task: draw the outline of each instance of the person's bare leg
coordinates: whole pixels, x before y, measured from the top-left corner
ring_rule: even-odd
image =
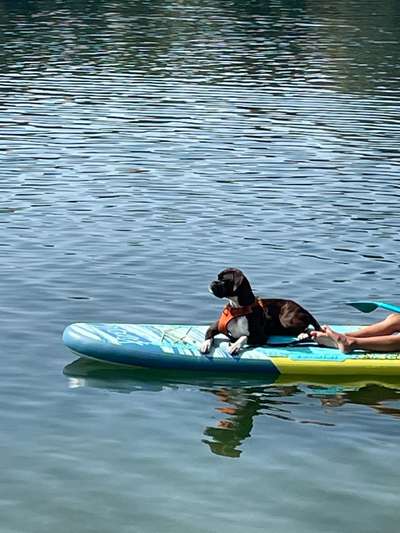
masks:
[[[400,332],[400,313],[392,313],[386,317],[383,321],[363,327],[355,331],[344,332],[344,336],[354,338],[367,338],[384,336],[394,334],[392,333]],[[315,331],[311,332],[311,335],[319,344],[330,347],[337,347],[337,341],[332,334],[328,335],[326,329],[329,326],[322,326],[322,332]],[[336,331],[334,335],[340,335]]]
[[[336,332],[327,326],[323,326],[323,331],[319,332],[312,332],[313,336],[317,342],[319,344],[330,347],[335,347],[344,353],[348,353],[356,349],[378,352],[393,352],[400,351],[400,335],[392,335],[390,334],[381,336],[356,338],[349,335]]]
[[[385,336],[372,337],[364,338],[355,338],[347,337],[348,344],[352,350],[358,349],[366,351],[377,352],[400,352],[400,335],[387,335]]]
[[[376,337],[388,335],[391,335],[396,332],[400,332],[400,313],[392,313],[383,320],[377,323],[372,324],[368,326],[363,327],[355,331],[347,332],[346,331],[345,335],[355,338]]]

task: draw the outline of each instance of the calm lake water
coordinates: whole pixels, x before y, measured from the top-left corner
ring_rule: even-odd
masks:
[[[278,533],[397,532],[399,520],[400,428],[400,383],[284,383],[187,374],[121,370],[75,359],[60,341],[64,327],[74,321],[204,323],[214,320],[222,305],[207,292],[208,282],[226,265],[244,269],[259,294],[296,298],[323,322],[355,324],[379,319],[385,314],[361,315],[343,304],[348,300],[376,298],[400,304],[399,266],[400,132],[400,10],[398,0],[146,0],[0,0],[0,190],[1,426],[0,533],[86,532],[153,533],[249,533],[263,531]]]

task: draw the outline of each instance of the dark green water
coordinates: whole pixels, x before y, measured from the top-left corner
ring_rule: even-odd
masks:
[[[382,318],[380,311],[366,317],[343,305],[350,299],[379,299],[400,303],[399,271],[400,125],[400,7],[397,0],[287,0],[65,1],[0,0],[0,241],[1,428],[0,533],[91,532],[147,533],[174,532],[391,533],[399,531],[399,382],[378,383],[373,378],[362,383],[270,383],[266,380],[120,370],[75,360],[60,342],[64,326],[75,321],[206,323],[214,319],[221,305],[207,293],[208,282],[225,266],[242,267],[260,295],[297,298],[323,322],[356,323]]]

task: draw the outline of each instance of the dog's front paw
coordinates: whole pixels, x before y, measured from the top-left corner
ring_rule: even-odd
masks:
[[[200,348],[200,352],[204,354],[208,353],[210,352],[213,340],[212,339],[208,339],[203,342]]]
[[[240,351],[242,347],[242,343],[238,341],[237,341],[232,344],[230,344],[228,348],[228,352],[232,355],[237,355]]]
[[[247,341],[247,337],[241,337],[235,342],[229,345],[228,350],[228,352],[232,355],[237,355],[246,342]]]
[[[230,345],[229,344],[228,351],[230,355],[234,355],[238,354],[240,350],[240,346],[235,345],[238,343],[234,343]]]

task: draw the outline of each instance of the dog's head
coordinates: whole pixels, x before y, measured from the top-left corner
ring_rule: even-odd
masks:
[[[210,286],[210,290],[217,298],[245,297],[247,299],[252,296],[254,297],[249,283],[243,272],[235,268],[227,268],[218,274],[217,280],[213,281]]]

